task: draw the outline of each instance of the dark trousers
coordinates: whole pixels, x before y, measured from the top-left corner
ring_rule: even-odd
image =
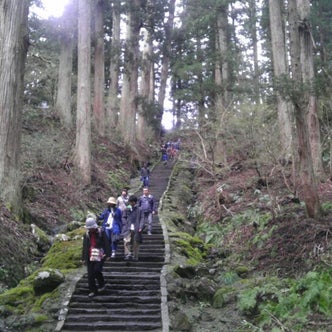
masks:
[[[105,284],[104,278],[102,272],[103,265],[103,261],[97,262],[99,261],[88,261],[87,265],[88,279],[88,283],[90,292],[97,292],[97,288],[96,281],[97,279],[99,288],[103,287]]]
[[[105,230],[107,238],[108,238],[111,250],[112,251],[117,251],[119,239],[119,235],[114,234],[111,229],[106,228]]]
[[[147,176],[148,177],[143,177],[143,187],[148,187],[149,185],[149,177]]]

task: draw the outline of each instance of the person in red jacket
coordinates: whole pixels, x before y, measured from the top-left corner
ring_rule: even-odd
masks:
[[[92,297],[101,292],[105,291],[105,282],[104,277],[102,271],[105,260],[110,258],[110,248],[109,244],[108,239],[103,229],[99,228],[97,224],[95,216],[91,215],[87,217],[85,227],[87,231],[84,235],[83,239],[82,256],[82,260],[87,266],[88,280],[89,292],[88,296]],[[98,283],[98,287],[97,288],[96,279]]]

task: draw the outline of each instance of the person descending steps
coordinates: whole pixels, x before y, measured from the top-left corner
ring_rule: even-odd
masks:
[[[167,248],[164,237],[166,231],[162,226],[158,213],[154,213],[151,230],[152,236],[143,236],[143,241],[139,246],[139,261],[124,260],[124,243],[120,240],[116,257],[111,260],[105,261],[103,272],[106,287],[103,292],[97,292],[95,296],[89,297],[88,277],[85,273],[77,282],[74,291],[66,308],[61,308],[67,313],[60,318],[57,331],[65,332],[74,331],[118,331],[136,332],[149,331],[154,332],[167,331],[169,326],[168,317],[165,313],[167,306],[167,298],[164,294],[165,284],[161,285],[161,272],[164,267]],[[161,198],[168,185],[168,181],[172,170],[172,164],[165,166],[161,162],[153,168],[150,176],[151,180],[149,190],[153,194],[155,212],[160,208]],[[133,254],[133,242],[130,249]]]

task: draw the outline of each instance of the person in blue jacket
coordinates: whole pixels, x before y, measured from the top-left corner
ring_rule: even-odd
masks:
[[[110,245],[112,252],[111,256],[113,259],[116,255],[118,244],[120,237],[122,225],[122,213],[120,209],[116,207],[117,203],[115,197],[109,197],[107,203],[108,205],[106,209],[99,215],[98,220],[103,220],[102,224],[102,228],[105,232],[109,240]]]

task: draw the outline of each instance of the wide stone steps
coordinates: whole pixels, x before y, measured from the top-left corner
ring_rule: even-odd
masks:
[[[142,331],[148,331],[153,332],[162,331],[162,323],[161,300],[162,296],[160,278],[161,280],[161,271],[165,263],[165,242],[162,228],[157,214],[153,216],[152,235],[144,234],[138,261],[125,261],[122,240],[119,244],[117,253],[115,258],[105,262],[103,272],[106,283],[106,290],[92,298],[88,297],[88,289],[87,274],[83,275],[81,279],[77,282],[75,290],[71,297],[66,318],[60,331],[66,332],[71,331]],[[156,166],[150,177],[150,191],[155,198],[157,208],[160,199],[167,186],[171,170],[170,166],[166,167],[162,164]],[[140,191],[137,196],[141,195]]]

